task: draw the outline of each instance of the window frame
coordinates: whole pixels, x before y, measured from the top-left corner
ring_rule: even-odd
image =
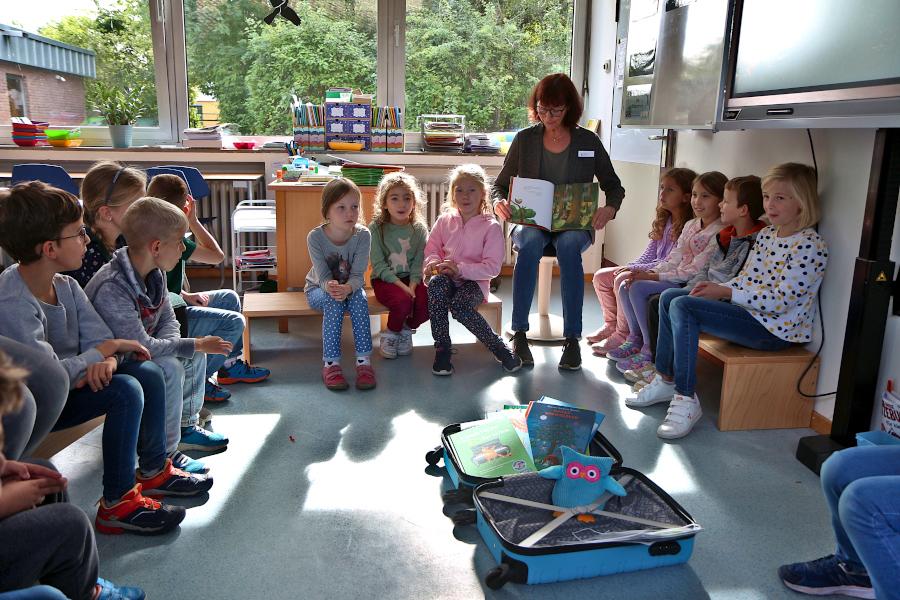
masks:
[[[21,94],[23,114],[28,112],[28,101],[27,94],[26,79],[24,75],[20,75],[13,73],[5,72],[7,95],[7,101],[10,101],[9,94],[10,87],[9,85],[11,80],[18,80],[19,90]],[[12,105],[10,102],[10,112],[11,116],[20,116],[18,115],[12,115]]]
[[[150,18],[159,124],[154,127],[135,127],[133,134],[133,145],[158,144],[174,143],[178,139],[180,110],[176,102],[180,97],[184,99],[185,108],[183,112],[187,115],[186,73],[183,77],[183,81],[179,82],[177,66],[179,37],[183,48],[183,4],[181,0],[147,0]],[[111,146],[111,138],[108,125],[81,125],[80,129],[86,146]],[[3,122],[0,126],[0,136],[6,142],[11,143],[11,124]],[[177,92],[180,86],[184,88],[183,95]]]
[[[134,127],[134,145],[180,143],[183,130],[189,126],[189,114],[184,12],[183,0],[148,0],[155,69],[159,125],[155,127]],[[405,111],[406,51],[406,0],[377,0],[376,91],[379,104],[397,106]],[[586,85],[585,56],[590,0],[573,0],[573,25],[572,29],[570,75],[579,90],[584,90]],[[108,126],[82,126],[82,135],[88,145],[112,145]],[[12,125],[0,123],[0,136],[10,140]]]

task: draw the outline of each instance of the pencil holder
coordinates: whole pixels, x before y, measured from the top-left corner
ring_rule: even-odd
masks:
[[[376,151],[383,152],[387,150],[387,129],[382,127],[380,128],[376,127],[372,129],[372,151]]]
[[[402,152],[404,148],[404,135],[402,129],[388,128],[386,131],[386,151],[391,152]]]
[[[323,152],[325,149],[325,127],[309,127],[309,144],[307,148],[309,152]]]

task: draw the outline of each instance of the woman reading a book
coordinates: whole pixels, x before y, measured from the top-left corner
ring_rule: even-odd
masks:
[[[559,73],[547,76],[537,83],[528,101],[529,115],[534,125],[519,132],[513,140],[501,171],[494,183],[495,213],[500,220],[509,220],[511,216],[509,198],[511,179],[515,177],[546,180],[555,185],[592,182],[596,177],[606,196],[606,205],[597,208],[587,229],[547,230],[532,226],[516,225],[511,228],[512,241],[517,253],[513,284],[513,351],[527,366],[534,363],[525,334],[529,327],[528,317],[536,284],[538,265],[546,247],[553,245],[560,268],[565,344],[559,364],[559,369],[576,370],[582,368],[578,339],[582,333],[582,316],[584,281],[581,253],[593,243],[594,231],[601,229],[614,217],[625,195],[625,191],[598,136],[577,124],[583,112],[583,101],[568,75]]]

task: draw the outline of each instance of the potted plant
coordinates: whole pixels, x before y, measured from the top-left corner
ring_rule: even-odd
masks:
[[[144,91],[143,87],[133,87],[119,88],[103,83],[98,83],[95,89],[94,98],[92,103],[94,107],[104,117],[109,127],[113,148],[125,148],[130,147],[133,133],[132,128],[137,119],[144,114],[146,108],[143,99]]]

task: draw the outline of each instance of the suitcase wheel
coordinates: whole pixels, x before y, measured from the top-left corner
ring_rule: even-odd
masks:
[[[432,450],[428,451],[425,455],[425,459],[428,465],[434,466],[438,464],[441,459],[443,455],[443,446],[439,446]]]
[[[511,569],[509,564],[503,563],[488,572],[485,578],[486,585],[491,589],[498,590],[504,586],[510,580],[511,574]]]
[[[474,524],[476,521],[476,513],[475,509],[464,509],[453,514],[451,518],[454,524],[458,526],[465,526]]]

